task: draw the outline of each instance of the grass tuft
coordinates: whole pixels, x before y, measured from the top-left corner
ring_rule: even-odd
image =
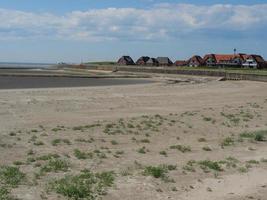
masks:
[[[232,137],[228,137],[224,139],[223,140],[221,144],[222,147],[234,145],[235,142],[233,138]]]
[[[86,160],[84,159],[89,159],[93,158],[93,154],[91,153],[83,152],[78,149],[75,149],[74,151],[74,155],[77,159]]]
[[[59,194],[60,194],[70,199],[79,200],[85,199],[89,200],[93,200],[101,198],[99,197],[106,194],[106,190],[107,188],[112,186],[114,181],[114,177],[113,172],[92,173],[88,170],[83,170],[80,174],[75,176],[73,175],[69,176],[65,176],[64,178],[57,180],[51,183],[50,188],[52,190]]]
[[[209,169],[211,169],[217,171],[222,171],[222,169],[218,162],[214,161],[206,160],[202,160],[204,161],[200,161],[198,162],[202,169],[204,170],[208,168]]]
[[[1,183],[8,186],[13,187],[17,187],[25,178],[25,174],[20,171],[19,168],[10,166],[1,166],[0,171],[0,183]]]
[[[191,147],[190,146],[178,145],[177,145],[170,146],[170,149],[176,149],[182,152],[182,153],[191,152]]]
[[[164,178],[167,172],[167,169],[165,167],[161,166],[156,167],[152,166],[147,166],[149,167],[146,167],[144,171],[144,175],[149,176],[151,176],[155,178]]]
[[[41,168],[40,170],[41,174],[46,173],[52,172],[56,172],[56,173],[61,171],[66,172],[69,168],[70,165],[69,164],[67,161],[59,159],[60,158],[57,158],[53,159],[55,158],[51,159],[50,158],[49,162],[42,167]]]

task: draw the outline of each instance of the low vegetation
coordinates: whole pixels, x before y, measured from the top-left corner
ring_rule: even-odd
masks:
[[[146,167],[144,171],[144,175],[149,176],[153,176],[155,178],[161,178],[165,177],[166,174],[168,170],[167,171],[166,167],[162,166],[155,167],[153,166],[150,166]]]
[[[78,149],[75,149],[74,152],[74,156],[78,159],[83,159],[81,160],[88,159],[92,159],[93,157],[93,153],[89,152],[83,152]]]
[[[5,138],[0,138],[0,148],[7,154],[17,147],[26,146],[25,151],[19,152],[15,160],[11,160],[12,166],[3,166],[0,170],[0,200],[12,200],[13,188],[20,187],[18,191],[24,191],[26,187],[20,185],[27,184],[27,189],[33,184],[38,188],[38,194],[43,199],[57,198],[79,200],[90,200],[101,199],[113,185],[116,177],[119,183],[126,184],[129,179],[141,180],[146,183],[150,181],[155,187],[154,192],[166,193],[171,196],[183,190],[190,191],[194,189],[194,185],[186,185],[185,180],[195,179],[200,181],[204,177],[217,178],[226,174],[237,173],[247,173],[253,168],[266,167],[267,159],[252,159],[245,161],[241,158],[240,154],[234,154],[236,150],[242,148],[244,153],[259,153],[267,140],[267,130],[239,132],[241,130],[258,130],[265,127],[260,123],[253,123],[262,113],[254,111],[262,109],[261,104],[250,103],[238,108],[227,106],[220,112],[213,108],[206,108],[201,111],[193,111],[181,113],[171,113],[167,115],[158,115],[144,116],[99,122],[88,125],[71,127],[57,126],[53,129],[39,126],[37,129],[8,132]],[[218,126],[224,124],[223,131],[217,132],[217,127],[212,127],[215,122]],[[217,156],[230,156],[220,160],[211,160]],[[116,174],[112,172],[101,172],[101,170],[116,170]],[[163,162],[172,162],[178,165],[160,164]],[[184,165],[185,159],[200,158],[195,160],[188,160]],[[83,166],[91,169],[80,171]],[[94,172],[89,170],[97,170],[101,173]],[[47,190],[44,189],[43,185],[47,185]],[[208,126],[210,129],[202,130]],[[235,159],[235,155],[240,156]],[[23,173],[27,171],[27,176]],[[179,181],[183,184],[182,188]],[[148,176],[142,178],[139,176]],[[157,160],[159,164],[155,164]]]
[[[49,160],[48,163],[47,163],[43,166],[42,166],[40,170],[41,174],[52,172],[56,172],[54,173],[60,172],[64,172],[68,171],[68,170],[70,166],[70,164],[65,160],[57,158],[53,158]]]
[[[224,147],[231,146],[235,144],[235,140],[231,137],[226,137],[226,139],[225,137],[221,143],[221,146]]]
[[[170,146],[170,149],[176,149],[183,153],[190,152],[191,152],[191,147],[190,146],[178,145],[174,145]]]
[[[198,163],[203,170],[212,169],[210,170],[218,171],[222,171],[222,169],[219,163],[215,161],[205,160],[201,161],[198,162]]]
[[[267,130],[260,130],[262,131],[249,132],[245,132],[240,134],[240,138],[250,139],[260,142],[262,142],[266,140],[267,132]]]
[[[55,139],[50,143],[54,146],[56,146],[63,143],[64,144],[71,145],[71,144],[70,140],[66,139]]]
[[[21,184],[24,179],[25,181],[25,174],[20,171],[19,168],[10,166],[1,166],[0,171],[0,184],[2,184],[11,187],[16,187],[20,184]]]
[[[101,199],[101,196],[106,194],[106,192],[107,188],[112,186],[114,182],[114,173],[110,172],[94,173],[88,170],[83,170],[80,174],[76,175],[68,175],[61,179],[53,181],[49,186],[49,189],[70,199],[81,200],[85,199],[92,200]]]

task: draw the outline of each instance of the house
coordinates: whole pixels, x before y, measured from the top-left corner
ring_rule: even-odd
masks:
[[[207,66],[216,66],[217,62],[215,56],[215,54],[209,54],[205,55],[203,59]]]
[[[176,66],[188,66],[188,61],[182,60],[177,60],[175,63]]]
[[[136,65],[146,65],[148,60],[151,58],[147,56],[143,56],[141,57],[136,61]]]
[[[203,66],[205,65],[205,61],[202,59],[203,58],[197,55],[195,55],[189,59],[188,62],[188,66],[192,67],[196,67]]]
[[[243,62],[242,66],[248,68],[256,68],[258,69],[267,68],[266,63],[266,62],[263,58],[263,57],[259,55],[255,55],[251,54],[253,55],[247,55],[244,62]]]
[[[157,60],[159,64],[159,66],[172,66],[173,64],[173,62],[167,57],[158,57]]]
[[[146,63],[147,66],[159,66],[158,60],[154,58],[150,58]]]
[[[247,55],[245,54],[206,54],[203,59],[207,66],[228,67],[241,67],[243,62],[245,61]]]
[[[130,56],[123,56],[118,60],[118,64],[121,65],[135,65],[134,61],[133,60]]]

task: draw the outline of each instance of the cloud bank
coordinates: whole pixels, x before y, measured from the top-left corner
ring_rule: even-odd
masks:
[[[0,9],[0,40],[20,39],[31,38],[44,38],[66,40],[99,41],[122,40],[130,41],[141,40],[153,40],[151,41],[162,40],[183,36],[201,30],[232,31],[244,32],[252,30],[261,30],[267,27],[267,4],[253,5],[229,5],[221,4],[206,6],[199,6],[192,4],[158,4],[148,9],[119,8],[94,9],[86,11],[75,11],[61,15],[45,13],[26,12],[15,10]]]

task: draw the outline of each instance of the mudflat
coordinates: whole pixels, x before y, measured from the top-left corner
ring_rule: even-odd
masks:
[[[87,77],[83,78],[75,77],[42,77],[22,76],[0,76],[0,89],[15,89],[38,88],[47,88],[70,87],[85,87],[100,86],[121,85],[142,84],[149,83],[152,81],[143,79],[117,78],[93,78]]]
[[[115,200],[119,199],[138,200],[172,199],[191,200],[220,200],[267,199],[267,84],[260,82],[238,81],[219,81],[210,78],[190,77],[190,81],[179,81],[169,82],[163,77],[155,77],[153,83],[147,84],[76,88],[57,88],[0,90],[0,163],[1,193],[9,198],[28,199],[94,199]],[[178,80],[188,80],[185,76]]]

